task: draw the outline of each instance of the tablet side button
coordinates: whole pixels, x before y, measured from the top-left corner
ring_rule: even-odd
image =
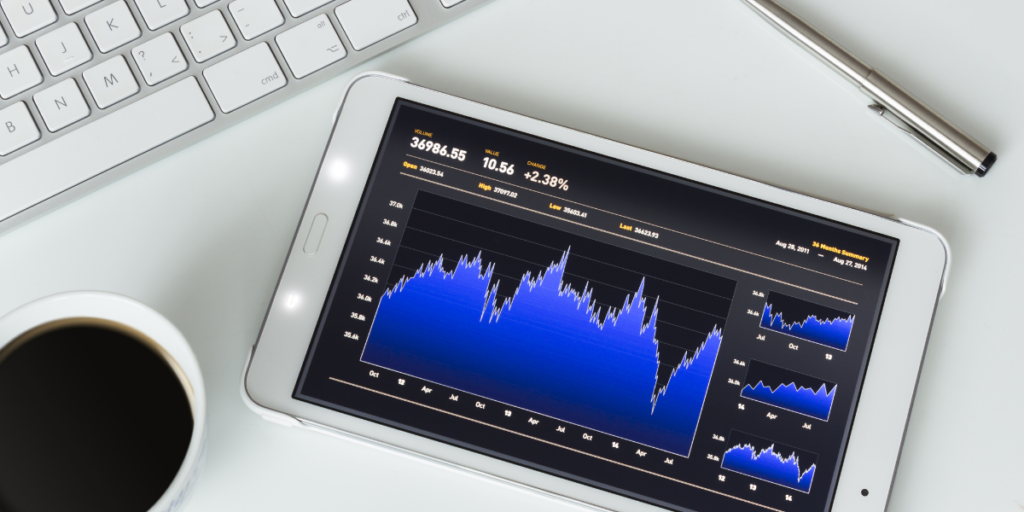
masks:
[[[319,248],[329,218],[325,214],[321,213],[315,216],[311,225],[310,229],[303,247],[303,252],[310,256],[315,255]]]

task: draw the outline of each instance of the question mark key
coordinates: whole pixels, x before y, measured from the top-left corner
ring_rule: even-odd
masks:
[[[132,55],[147,84],[154,85],[163,81],[186,70],[188,66],[187,61],[171,33],[165,33],[132,49]]]

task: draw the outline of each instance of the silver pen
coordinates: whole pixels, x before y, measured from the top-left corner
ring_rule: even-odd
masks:
[[[810,25],[772,0],[742,0],[750,7],[781,31],[856,85],[874,102],[869,108],[923,144],[962,174],[973,174],[982,178],[988,172],[996,161],[996,154],[953,125],[892,81],[857,58]]]

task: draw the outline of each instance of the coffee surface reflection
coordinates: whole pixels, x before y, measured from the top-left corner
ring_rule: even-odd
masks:
[[[148,510],[171,484],[184,459],[192,436],[193,418],[188,392],[172,367],[151,343],[105,327],[77,327],[57,329],[11,345],[0,356],[0,512],[94,511],[115,512],[142,512]]]

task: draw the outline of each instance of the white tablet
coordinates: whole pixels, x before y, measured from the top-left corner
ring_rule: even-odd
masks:
[[[347,93],[244,380],[246,399],[268,419],[369,440],[595,507],[619,511],[776,512],[883,511],[887,501],[948,256],[941,236],[915,225],[838,205],[434,91],[380,74],[356,78]]]

